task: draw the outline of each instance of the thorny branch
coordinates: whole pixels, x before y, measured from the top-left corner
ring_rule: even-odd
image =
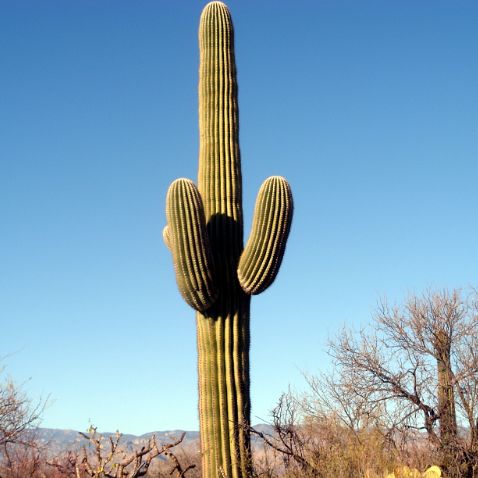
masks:
[[[83,446],[80,453],[73,455],[70,451],[66,465],[56,462],[47,463],[61,471],[70,470],[74,469],[76,478],[81,478],[85,474],[93,478],[138,478],[146,475],[154,459],[162,455],[168,458],[173,464],[170,475],[179,478],[185,478],[188,471],[196,467],[194,463],[184,468],[177,457],[171,450],[184,440],[185,432],[176,440],[163,445],[159,444],[155,435],[149,438],[148,442],[139,449],[131,453],[126,452],[120,448],[121,435],[118,431],[114,437],[109,437],[107,441],[97,431],[95,427],[90,427],[89,434],[80,432],[81,436],[86,439],[93,448],[92,453],[88,453],[87,447]],[[105,452],[105,441],[108,444]]]

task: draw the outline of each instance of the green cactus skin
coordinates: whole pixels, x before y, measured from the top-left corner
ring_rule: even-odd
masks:
[[[282,260],[289,231],[292,217],[292,196],[290,188],[286,180],[281,177],[275,176],[267,179],[261,186],[256,203],[253,224],[250,238],[241,256],[238,268],[238,278],[242,288],[246,293],[254,295],[263,291],[272,283],[276,276]]]
[[[177,179],[169,188],[167,198],[167,209],[166,213],[168,225],[164,231],[164,240],[172,252],[178,286],[181,293],[186,302],[198,311],[203,311],[209,308],[217,298],[217,292],[213,282],[213,273],[212,258],[207,235],[203,208],[200,194],[193,182],[186,179]]]
[[[293,203],[289,186],[285,179],[275,176],[267,179],[261,188],[257,199],[251,235],[247,245],[243,250],[242,184],[238,132],[238,109],[233,27],[229,11],[222,2],[210,2],[204,9],[201,16],[199,32],[200,57],[199,92],[199,118],[200,140],[198,188],[188,179],[177,179],[169,188],[166,204],[167,225],[163,233],[164,240],[172,253],[178,287],[186,302],[196,310],[200,425],[203,478],[247,478],[251,473],[250,437],[247,426],[250,422],[249,332],[250,312],[250,295],[262,292],[273,282],[283,256],[292,218]]]

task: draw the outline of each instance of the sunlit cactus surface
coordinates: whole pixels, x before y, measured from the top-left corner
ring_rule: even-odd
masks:
[[[200,140],[198,185],[187,179],[177,179],[169,188],[166,207],[167,225],[163,233],[165,241],[172,253],[178,288],[185,301],[196,310],[198,354],[199,400],[202,464],[204,478],[244,478],[250,475],[250,443],[248,427],[250,421],[249,368],[249,325],[250,296],[262,292],[274,281],[281,263],[292,219],[293,204],[290,188],[286,180],[278,175],[268,178],[261,187],[257,198],[250,238],[244,248],[243,241],[242,187],[240,154],[238,138],[238,108],[233,26],[228,8],[222,2],[211,2],[204,9],[201,16],[199,32],[200,63],[199,82],[199,120]]]

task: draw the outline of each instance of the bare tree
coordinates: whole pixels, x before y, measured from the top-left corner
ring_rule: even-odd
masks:
[[[6,380],[0,383],[0,448],[5,448],[6,445],[21,441],[25,431],[38,425],[40,417],[46,403],[41,401],[34,405],[21,389],[10,380]]]
[[[147,475],[153,460],[162,456],[169,460],[170,464],[169,476],[174,476],[178,478],[186,478],[188,472],[195,468],[195,464],[182,465],[172,449],[180,444],[185,436],[185,432],[174,441],[163,445],[158,444],[155,434],[151,436],[145,445],[130,453],[120,446],[122,435],[118,432],[107,439],[97,432],[96,427],[90,427],[89,433],[79,432],[81,436],[87,440],[88,444],[82,447],[79,453],[70,452],[65,456],[49,461],[48,465],[57,471],[61,472],[65,477],[82,478],[86,476],[94,478],[139,478]]]
[[[34,431],[38,424],[46,402],[41,400],[34,405],[18,385],[8,379],[0,382],[0,476],[15,478],[23,478],[36,476],[40,467],[40,459],[41,451],[38,445]]]
[[[379,419],[388,425],[389,430],[424,430],[440,454],[441,464],[447,471],[449,476],[477,477],[478,454],[478,293],[473,289],[466,298],[460,290],[429,292],[421,296],[411,296],[403,306],[390,306],[385,300],[379,304],[371,330],[362,330],[357,334],[345,329],[331,345],[330,352],[335,362],[337,374],[332,383],[340,404],[340,397],[347,397],[347,406],[342,408],[344,420],[354,421],[354,417],[350,413],[350,403],[361,406],[360,416]]]

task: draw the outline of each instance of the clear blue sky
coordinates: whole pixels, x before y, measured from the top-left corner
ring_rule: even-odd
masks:
[[[166,189],[176,177],[196,178],[198,142],[197,120],[198,22],[202,1],[47,0],[0,0],[0,352],[9,373],[34,398],[51,395],[51,403],[44,415],[43,426],[85,430],[91,421],[102,429],[137,433],[170,428],[197,429],[196,352],[194,314],[177,293],[171,259],[161,237]],[[274,286],[252,301],[252,344],[251,348],[253,420],[266,414],[288,385],[303,389],[302,371],[315,372],[329,368],[326,343],[344,323],[354,326],[367,323],[380,295],[395,300],[425,288],[478,285],[478,62],[478,1],[311,0],[275,1],[230,0],[235,27],[238,72],[246,229],[248,235],[256,192],[266,176],[280,174],[290,179],[295,199],[295,218],[283,265]]]

